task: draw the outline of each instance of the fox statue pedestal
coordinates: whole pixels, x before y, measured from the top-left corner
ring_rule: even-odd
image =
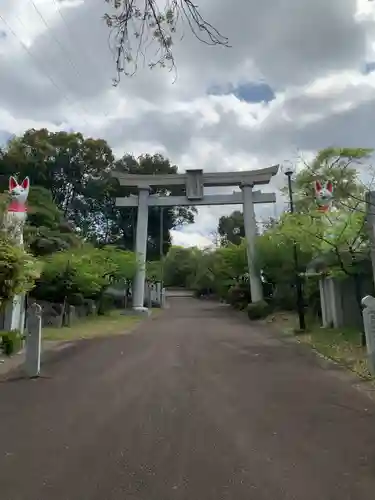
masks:
[[[18,330],[22,335],[24,330],[25,316],[25,295],[16,295],[12,300],[8,302],[5,308],[4,325],[4,330],[9,331]]]
[[[13,239],[16,246],[23,247],[23,228],[27,215],[27,206],[26,204],[29,192],[30,182],[27,176],[20,186],[13,176],[9,180],[9,188],[10,202],[5,217],[4,224],[9,235]],[[6,306],[4,320],[4,331],[18,330],[23,334],[25,319],[25,295],[21,294],[14,297]]]

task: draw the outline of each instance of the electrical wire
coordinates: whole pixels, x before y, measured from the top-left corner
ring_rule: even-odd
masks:
[[[35,4],[34,0],[29,0],[33,7],[36,12],[47,29],[47,32],[52,39],[53,39],[60,49],[65,55],[70,65],[80,78],[83,76],[79,69],[71,58],[69,52],[56,36],[38,7]],[[89,114],[87,110],[82,103],[80,104],[87,115]]]
[[[60,17],[62,22],[66,29],[67,33],[71,35],[71,37],[76,38],[76,34],[74,32],[70,27],[66,18],[61,9],[59,5],[58,0],[52,0],[56,7],[56,9]],[[96,59],[92,57],[91,52],[85,49],[85,54],[86,58],[90,61],[93,67],[95,67],[96,71],[97,74],[101,75],[101,67],[97,64]],[[105,111],[104,116],[108,118],[109,114],[108,111]],[[111,86],[112,88],[112,83]]]
[[[56,7],[56,10],[68,34],[70,34],[73,38],[77,38],[75,33],[70,27],[68,22],[59,5],[58,0],[52,0]],[[101,67],[97,64],[96,60],[92,57],[90,50],[89,52],[84,46],[85,55],[88,60],[92,63],[92,66],[95,66],[98,73],[101,74]]]
[[[55,81],[51,75],[47,72],[45,70],[40,64],[38,60],[23,41],[21,40],[13,29],[3,16],[0,13],[0,18],[3,23],[7,28],[12,35],[20,44],[27,54],[28,54],[38,71],[43,74],[63,97],[70,105],[75,106],[76,104],[61,88]],[[83,117],[87,125],[88,125],[87,120]]]
[[[50,74],[43,66],[27,46],[20,38],[2,14],[0,14],[0,18],[9,31],[12,35],[19,43],[31,59],[34,65],[38,71],[46,77],[57,91],[62,95],[63,99],[67,101],[68,104],[75,108],[79,105],[83,111],[82,116],[83,120],[88,127],[89,123],[87,120],[85,115],[89,115],[87,111],[82,104],[76,99],[72,97],[61,88]],[[26,29],[26,27],[22,20],[17,16],[15,16],[19,23]]]

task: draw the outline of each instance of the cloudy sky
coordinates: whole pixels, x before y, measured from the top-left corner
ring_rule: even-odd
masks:
[[[207,171],[245,170],[297,161],[298,154],[308,158],[320,149],[329,146],[351,146],[374,147],[375,137],[375,2],[359,0],[197,0],[205,17],[228,38],[232,48],[210,47],[201,44],[186,31],[182,40],[178,36],[174,52],[178,69],[178,77],[164,70],[140,68],[135,76],[123,79],[117,88],[112,87],[112,78],[115,74],[113,57],[108,47],[108,30],[102,18],[108,7],[104,0],[0,0],[0,143],[30,127],[81,131],[85,134],[106,139],[118,155],[125,152],[134,154],[162,152],[183,171],[188,168],[202,168]],[[173,233],[174,243],[186,245],[207,245],[217,227],[218,217],[231,212],[236,207],[201,208],[195,224]],[[283,205],[281,199],[276,206],[257,206],[257,218],[264,218],[281,210]],[[285,182],[281,173],[266,190],[277,189]]]

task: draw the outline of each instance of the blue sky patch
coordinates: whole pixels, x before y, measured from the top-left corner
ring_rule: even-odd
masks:
[[[0,147],[4,147],[7,143],[13,136],[14,135],[8,132],[9,131],[0,130]]]
[[[365,65],[364,70],[364,74],[368,74],[372,73],[375,69],[375,61],[370,61],[372,62],[366,62]]]
[[[264,82],[250,82],[245,84],[241,84],[237,86],[230,85],[227,87],[214,86],[208,90],[208,94],[215,95],[226,95],[231,94],[235,95],[239,99],[251,103],[270,102],[275,98],[275,94],[273,90],[269,85]]]

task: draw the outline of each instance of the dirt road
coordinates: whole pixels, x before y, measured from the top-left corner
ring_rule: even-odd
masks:
[[[44,377],[33,381],[13,379],[0,382],[0,500],[338,500],[372,500],[375,495],[375,404],[368,397],[322,367],[315,355],[302,346],[283,342],[263,328],[252,327],[249,322],[221,305],[189,298],[173,298],[169,309],[159,316],[144,323],[133,335],[81,342],[65,350],[51,354],[43,366]]]

